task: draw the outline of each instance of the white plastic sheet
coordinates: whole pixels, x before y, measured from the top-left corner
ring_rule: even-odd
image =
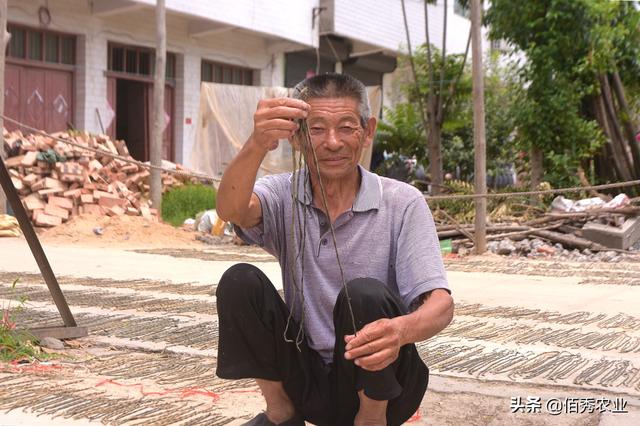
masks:
[[[226,167],[239,151],[253,130],[253,116],[260,99],[289,96],[291,89],[280,87],[259,87],[209,83],[202,83],[201,88],[200,107],[196,140],[191,155],[191,164],[193,169],[212,176],[221,177]],[[260,176],[291,171],[291,145],[285,140],[280,143],[278,148],[267,155],[259,171]],[[382,91],[379,86],[367,87],[372,116],[379,117]],[[363,152],[360,162],[364,167],[369,168],[371,157],[371,147]]]
[[[627,195],[622,193],[618,195],[610,201],[606,202],[598,197],[583,199],[576,201],[564,198],[563,196],[556,197],[552,202],[551,206],[553,211],[568,212],[580,212],[597,208],[621,208],[626,206],[631,203]]]
[[[201,232],[210,233],[212,229],[218,218],[217,214],[215,210],[209,210],[204,212],[204,213],[197,223],[196,227],[197,231]]]

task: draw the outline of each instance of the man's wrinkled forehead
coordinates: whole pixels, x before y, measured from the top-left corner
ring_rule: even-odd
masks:
[[[308,121],[341,121],[350,120],[359,121],[360,117],[358,105],[358,100],[348,97],[334,97],[330,98],[319,97],[305,100],[310,106]]]

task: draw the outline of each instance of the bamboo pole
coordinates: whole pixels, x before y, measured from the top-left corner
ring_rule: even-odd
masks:
[[[474,167],[475,194],[486,194],[486,153],[485,130],[484,92],[481,23],[481,7],[480,0],[471,0],[472,52],[473,93],[474,111],[474,148],[475,154]],[[475,254],[483,254],[486,250],[486,216],[487,198],[481,197],[474,200],[475,208]]]
[[[6,47],[9,40],[9,36],[6,30],[7,18],[7,0],[0,0],[0,80],[0,129],[4,129],[4,125],[2,117],[4,113],[5,74],[5,67]],[[7,199],[4,191],[0,187],[0,214],[6,214]],[[3,140],[0,144],[0,161],[4,161],[6,158],[6,154],[4,150],[4,135]]]
[[[156,20],[156,45],[155,76],[153,90],[153,115],[151,133],[150,160],[152,166],[161,167],[162,157],[163,134],[165,126],[165,121],[164,96],[166,80],[166,17],[165,0],[157,0],[155,12]],[[161,173],[159,169],[152,169],[150,176],[150,189],[152,204],[159,212],[161,207],[162,190]]]
[[[613,97],[607,75],[601,73],[600,77],[601,89],[601,95],[605,109],[605,119],[609,121],[609,127],[611,134],[613,145],[618,147],[618,152],[628,171],[628,175],[623,177],[624,180],[631,180],[633,177],[634,166],[632,157],[630,155],[627,151],[626,143],[622,134],[620,125],[615,108]]]
[[[613,169],[617,178],[624,181],[629,175],[624,162],[619,153],[619,146],[614,142],[612,133],[609,125],[602,95],[597,95],[594,100],[594,107],[596,118],[601,127],[606,138],[606,143],[604,156],[606,159],[609,153],[606,149],[607,144],[610,151],[613,165]]]
[[[626,99],[624,86],[618,72],[616,71],[611,74],[613,91],[617,98],[619,107],[622,113],[622,125],[626,135],[634,163],[636,175],[640,175],[640,147],[635,138],[637,128],[633,121],[633,115],[630,107]]]

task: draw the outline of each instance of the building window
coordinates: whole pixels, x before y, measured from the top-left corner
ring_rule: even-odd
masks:
[[[468,6],[466,7],[461,4],[460,0],[454,0],[454,13],[465,18],[470,19],[470,9]]]
[[[109,45],[108,70],[111,71],[149,77],[153,77],[155,70],[155,50],[143,47],[122,45],[111,43]],[[166,79],[175,79],[176,75],[176,55],[167,51],[166,58]]]
[[[254,70],[247,68],[240,67],[203,60],[201,66],[201,81],[206,82],[210,82],[251,86],[254,85]]]
[[[8,25],[7,29],[11,36],[10,42],[7,49],[7,57],[56,64],[75,65],[75,49],[76,37],[71,35],[64,34],[27,28],[14,25]]]

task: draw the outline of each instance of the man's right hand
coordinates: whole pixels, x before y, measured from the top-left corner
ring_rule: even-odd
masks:
[[[261,163],[268,152],[277,148],[279,140],[291,137],[298,128],[296,120],[306,118],[311,107],[303,101],[290,98],[277,98],[261,100],[254,115],[254,131],[239,153],[231,162],[225,171],[217,193],[217,210],[219,217],[226,221],[230,221],[244,228],[248,228],[258,225],[262,219],[261,203],[258,198],[253,192],[253,188],[257,173]]]
[[[295,120],[307,118],[310,107],[308,104],[301,100],[290,98],[274,98],[259,101],[257,109],[254,115],[254,129],[250,141],[255,144],[265,153],[277,148],[280,139],[286,139],[292,136],[299,127]]]

